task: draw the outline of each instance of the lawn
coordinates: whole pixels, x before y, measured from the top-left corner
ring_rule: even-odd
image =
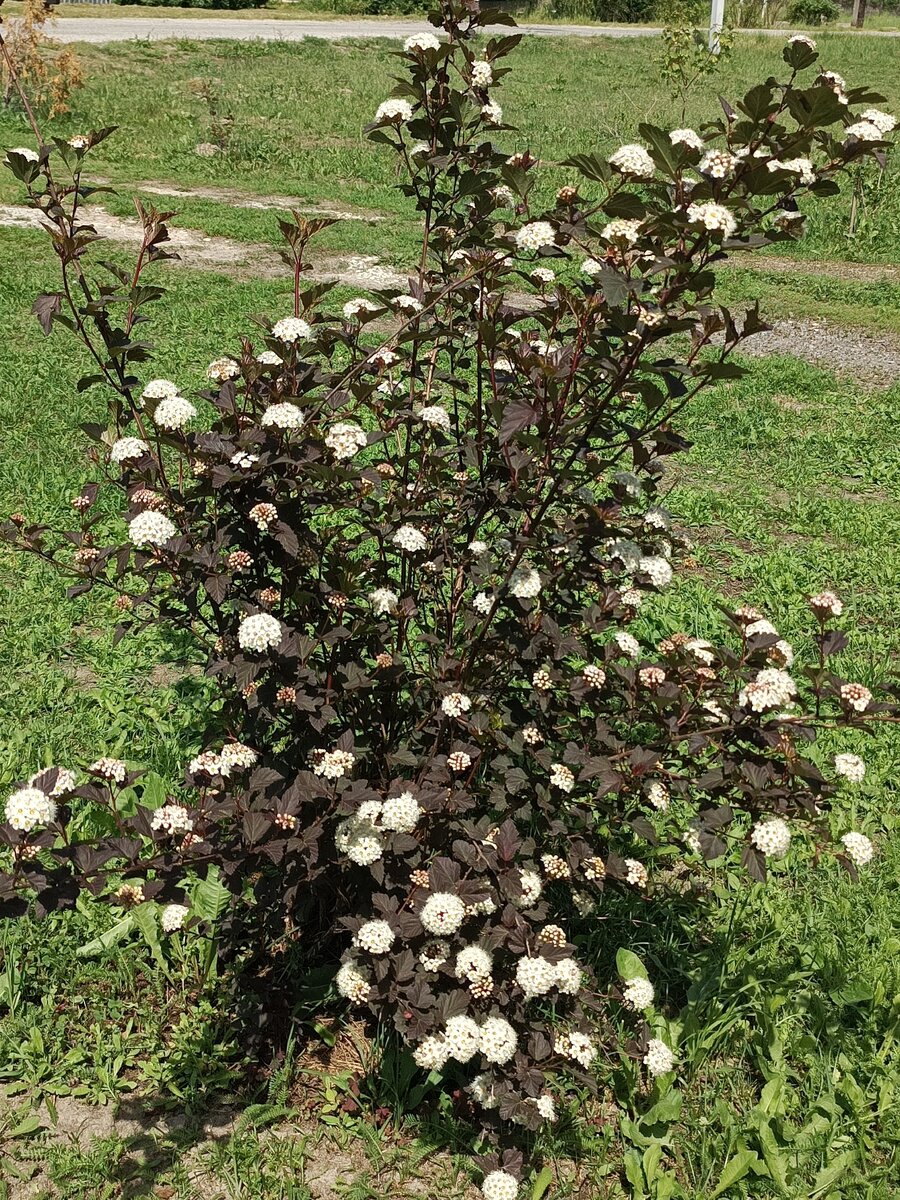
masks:
[[[762,887],[712,874],[707,912],[649,904],[636,924],[611,900],[579,952],[603,970],[624,942],[645,956],[668,1013],[681,1026],[679,1084],[653,1111],[620,1060],[603,1062],[601,1099],[578,1098],[542,1149],[556,1166],[547,1197],[727,1197],[886,1200],[900,1195],[900,963],[898,733],[840,746],[866,755],[867,781],[834,814],[836,833],[852,825],[874,837],[880,853],[856,885],[835,867],[795,855]],[[383,1032],[316,1018],[306,996],[299,996],[296,1035],[283,1060],[248,1064],[238,1032],[191,959],[158,961],[136,939],[93,957],[78,951],[110,925],[109,910],[85,902],[72,914],[0,928],[0,1193],[10,1198],[221,1197],[236,1200],[465,1196],[469,1178],[450,1086],[417,1095]],[[808,647],[807,594],[830,584],[847,600],[845,672],[868,683],[895,672],[900,644],[896,611],[900,582],[900,449],[893,432],[900,385],[881,390],[785,356],[753,360],[751,375],[705,393],[684,423],[695,448],[671,471],[668,504],[693,530],[697,546],[674,588],[647,608],[642,633],[712,633],[716,601],[758,603],[800,651]],[[182,44],[86,49],[90,83],[57,131],[119,123],[96,169],[122,185],[150,179],[288,195],[366,209],[384,220],[345,222],[328,232],[330,252],[376,254],[399,267],[409,260],[416,232],[385,157],[361,138],[360,125],[388,90],[392,62],[385,46]],[[178,671],[153,633],[112,647],[113,609],[99,599],[67,601],[63,583],[47,570],[4,553],[1,580],[0,789],[51,760],[85,764],[104,751],[147,766],[154,787],[176,779],[200,743],[205,684]],[[74,390],[85,365],[61,331],[44,340],[29,310],[35,294],[55,284],[54,264],[39,234],[6,228],[0,238],[0,510],[53,521],[91,475],[78,424],[101,413],[102,396]],[[614,144],[644,119],[671,120],[647,43],[527,43],[504,94],[507,111],[547,159]],[[156,373],[199,387],[205,363],[234,346],[249,314],[284,310],[284,284],[174,267],[159,269],[170,298],[154,327]],[[734,298],[761,297],[768,316],[826,314],[830,321],[896,334],[897,287],[736,269],[724,281]],[[896,263],[897,165],[884,179],[865,244],[846,241],[840,213],[817,221],[798,254]],[[273,214],[207,200],[179,202],[181,223],[247,242],[272,241]],[[827,62],[849,78],[864,78],[900,101],[890,45],[826,36]],[[213,76],[236,123],[228,156],[199,160],[192,147],[208,136],[206,113],[187,81]],[[729,95],[776,65],[777,44],[747,38],[729,73]],[[7,111],[0,120],[4,145],[28,140],[20,119]],[[712,89],[687,117],[713,112]],[[125,197],[104,200],[110,211],[127,211]],[[4,180],[0,201],[16,201],[15,187]],[[329,300],[335,311],[351,293],[342,287]]]

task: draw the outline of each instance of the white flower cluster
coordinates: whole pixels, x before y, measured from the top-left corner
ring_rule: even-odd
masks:
[[[236,377],[240,374],[240,367],[234,360],[229,357],[225,356],[212,361],[207,369],[207,378],[215,382],[224,383]]]
[[[639,571],[648,577],[650,581],[655,587],[662,588],[671,583],[673,576],[673,569],[670,563],[664,558],[660,556],[645,556],[640,559],[638,566]]]
[[[479,88],[484,88],[490,86],[493,81],[493,74],[490,62],[483,60],[474,60],[471,64],[471,81],[473,86]]]
[[[872,122],[864,121],[860,121],[850,125],[844,129],[844,136],[846,141],[852,138],[865,142],[874,141],[879,141],[883,139],[883,134],[879,127]]]
[[[857,755],[844,752],[834,756],[834,768],[837,773],[847,779],[850,783],[857,784],[861,783],[866,773],[865,762]]]
[[[261,653],[277,647],[281,642],[284,632],[280,621],[269,613],[260,613],[247,616],[241,620],[238,631],[238,643],[242,649]]]
[[[311,766],[315,775],[329,779],[338,779],[343,777],[351,771],[355,762],[355,757],[351,752],[337,749],[330,751],[320,750],[314,751],[311,757]]]
[[[153,422],[161,428],[170,431],[180,430],[190,422],[197,414],[195,406],[188,400],[180,396],[173,396],[160,400],[153,413]]]
[[[429,427],[441,429],[448,432],[451,426],[451,421],[449,413],[442,405],[429,405],[421,408],[418,413],[419,419]]]
[[[605,241],[625,243],[629,245],[635,244],[639,238],[642,221],[637,219],[620,218],[607,223],[601,231],[601,236]],[[595,260],[588,259],[581,267],[584,272],[590,274],[595,272],[588,270],[588,263],[594,263]]]
[[[397,937],[386,920],[375,919],[366,922],[360,927],[353,940],[354,945],[367,952],[374,955],[387,954]]]
[[[31,785],[13,792],[6,801],[5,818],[8,824],[20,832],[29,832],[38,826],[51,824],[56,818],[57,806],[54,800],[42,790]]]
[[[463,981],[469,981],[490,978],[493,970],[493,957],[490,952],[475,944],[470,944],[459,951],[456,957],[454,970],[457,978]]]
[[[587,1071],[596,1057],[596,1048],[593,1042],[586,1034],[579,1032],[574,1032],[567,1034],[557,1035],[554,1047],[557,1053],[578,1063]]]
[[[609,157],[608,162],[616,170],[625,175],[636,178],[652,178],[655,172],[655,165],[653,159],[644,147],[638,144],[629,144],[621,147]]]
[[[170,803],[158,808],[154,811],[150,821],[150,828],[154,831],[161,831],[170,836],[189,833],[194,829],[194,822],[187,808],[182,805]]]
[[[371,979],[369,975],[359,964],[355,958],[351,958],[342,964],[335,978],[335,984],[340,995],[354,1003],[364,1003],[368,998],[371,986]]]
[[[894,130],[897,124],[897,119],[892,115],[877,109],[871,108],[864,111],[861,115],[861,120],[876,127],[882,134],[886,134]]]
[[[790,847],[791,833],[789,826],[781,818],[770,818],[759,822],[754,826],[751,832],[751,842],[764,856],[778,859],[784,857]]]
[[[519,1184],[513,1175],[501,1169],[497,1169],[488,1173],[483,1180],[481,1189],[484,1200],[516,1200],[519,1190]]]
[[[666,1074],[674,1068],[675,1059],[671,1050],[662,1040],[653,1038],[649,1041],[643,1059],[644,1064],[651,1076],[656,1077]]]
[[[481,110],[481,114],[485,121],[493,125],[500,125],[503,120],[503,110],[499,103],[495,101],[490,101],[482,106]]]
[[[664,784],[657,780],[654,780],[647,784],[645,789],[645,793],[651,806],[659,811],[665,811],[669,805],[669,793]]]
[[[509,585],[511,594],[515,597],[521,599],[532,599],[538,596],[542,588],[542,580],[539,572],[528,564],[523,564],[514,570],[510,578]]]
[[[429,896],[419,912],[419,919],[425,931],[438,935],[451,935],[459,929],[466,916],[466,907],[462,900],[453,893],[438,892]]]
[[[537,251],[545,247],[553,246],[555,242],[556,231],[549,222],[537,221],[525,225],[516,232],[515,239],[517,247],[521,250]]]
[[[550,786],[555,787],[567,793],[571,793],[575,785],[575,775],[569,767],[561,763],[551,763],[549,780]]]
[[[692,129],[688,128],[671,130],[669,136],[670,140],[673,145],[683,145],[695,151],[701,151],[704,147],[704,141],[702,137]]]
[[[393,544],[406,553],[417,553],[423,551],[428,546],[428,539],[421,531],[410,525],[402,525],[395,533],[392,538]]]
[[[305,419],[302,410],[293,403],[285,401],[269,405],[262,415],[260,422],[263,427],[271,427],[283,430],[299,429],[303,426]]]
[[[182,928],[189,914],[189,910],[186,906],[172,903],[164,907],[160,915],[160,925],[164,933],[172,933]]]
[[[325,437],[325,444],[338,460],[346,460],[352,457],[367,444],[367,435],[358,425],[347,422],[337,422],[329,431]]]
[[[379,105],[375,115],[375,122],[387,120],[397,124],[411,120],[413,113],[412,107],[408,101],[398,98],[390,98]]]
[[[441,44],[438,38],[430,32],[425,31],[414,34],[407,38],[403,44],[404,49],[407,53],[411,53],[433,51],[440,49]]]
[[[470,711],[472,705],[471,700],[466,694],[458,692],[453,692],[444,697],[441,704],[441,709],[445,715],[456,718],[462,717],[466,712]]]
[[[335,832],[335,844],[338,851],[347,855],[352,861],[361,866],[368,866],[380,859],[383,853],[383,842],[380,832],[372,821],[359,813],[340,824]],[[379,810],[381,805],[376,803]]]
[[[349,301],[344,305],[342,311],[344,317],[348,320],[360,319],[363,316],[373,314],[379,311],[379,306],[368,299],[360,297]]]
[[[699,172],[713,179],[723,179],[733,174],[738,161],[736,157],[728,151],[713,149],[707,151],[697,167]]]
[[[180,393],[177,384],[170,380],[164,379],[152,379],[146,384],[142,391],[140,399],[142,404],[159,401],[176,397]]]
[[[737,228],[737,221],[734,215],[726,206],[712,202],[690,204],[687,211],[687,219],[691,224],[703,226],[709,232],[719,232],[726,238],[731,236]]]
[[[754,679],[741,690],[738,699],[740,705],[755,712],[762,712],[790,704],[797,693],[797,685],[788,673],[778,668],[767,668],[758,672]]]
[[[780,170],[792,174],[798,175],[801,183],[805,185],[810,185],[815,182],[816,178],[815,170],[811,160],[801,157],[788,160],[772,159],[767,164],[767,168],[771,173]]]
[[[146,510],[136,515],[129,523],[128,530],[130,540],[135,547],[140,548],[147,546],[162,546],[177,535],[177,529],[171,520],[163,514],[152,510]]]
[[[400,597],[391,589],[383,587],[374,590],[368,597],[370,603],[377,615],[388,615],[396,612]]]
[[[870,839],[859,832],[852,831],[842,835],[841,840],[847,855],[856,866],[863,866],[870,862],[874,855],[874,846]]]
[[[117,440],[110,449],[110,461],[117,465],[140,458],[145,454],[149,453],[149,446],[147,442],[141,439],[129,436]]]
[[[648,979],[641,977],[636,977],[625,982],[623,989],[623,998],[626,1005],[636,1011],[644,1011],[652,1006],[655,994],[653,985]]]
[[[524,909],[531,908],[537,903],[542,891],[542,882],[540,877],[536,872],[529,870],[520,870],[519,881],[522,896],[516,901],[517,907]]]
[[[382,805],[380,822],[382,827],[389,831],[401,833],[411,833],[415,828],[422,814],[423,810],[416,799],[410,791],[405,791],[396,796],[388,797]]]

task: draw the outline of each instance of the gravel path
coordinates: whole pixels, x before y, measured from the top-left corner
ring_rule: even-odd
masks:
[[[741,353],[755,358],[773,355],[790,355],[848,377],[867,388],[888,388],[900,381],[900,339],[884,334],[875,334],[859,328],[847,327],[810,319],[797,320],[774,320],[772,330],[755,335],[742,345]]]
[[[405,20],[352,18],[347,20],[190,18],[138,17],[92,17],[59,17],[43,31],[53,39],[65,42],[105,43],[133,39],[158,40],[174,39],[203,40],[211,39],[300,41],[310,37],[331,40],[370,38],[401,39],[427,26],[424,19],[412,21]],[[652,37],[660,34],[662,29],[653,27],[563,25],[522,23],[517,31],[541,37],[618,38]],[[863,30],[853,36],[898,37],[900,32]],[[782,38],[789,36],[790,30],[768,29],[747,31]],[[508,32],[507,27],[493,27],[492,32]]]

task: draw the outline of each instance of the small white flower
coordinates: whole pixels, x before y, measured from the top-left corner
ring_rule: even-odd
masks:
[[[604,264],[593,258],[588,258],[583,261],[581,265],[581,271],[591,279],[601,274],[606,268]]]
[[[813,51],[817,50],[817,44],[815,40],[808,35],[801,33],[792,34],[788,39],[788,44],[803,44]]]
[[[490,1017],[481,1025],[480,1040],[480,1046],[481,1052],[488,1061],[498,1065],[502,1065],[509,1061],[515,1053],[518,1043],[517,1035],[513,1027],[503,1017]]]
[[[541,267],[536,267],[530,273],[531,280],[536,283],[543,286],[547,286],[555,282],[556,276],[555,272],[549,268]]]
[[[734,155],[727,151],[715,149],[708,150],[696,168],[699,172],[713,179],[723,179],[733,173],[738,161]]]
[[[540,877],[536,872],[529,870],[521,870],[519,876],[519,882],[521,890],[521,896],[516,902],[517,907],[524,909],[532,908],[537,903],[542,891],[542,882]]]
[[[877,109],[871,108],[864,111],[861,115],[861,121],[873,125],[883,134],[893,131],[897,124],[897,119],[892,115]]]
[[[463,1014],[452,1017],[447,1021],[444,1032],[444,1038],[450,1057],[462,1063],[467,1063],[480,1049],[480,1028],[476,1021]]]
[[[355,762],[355,755],[349,751],[339,750],[326,751],[322,750],[315,750],[310,757],[313,773],[324,778],[335,780],[342,778],[352,770]]]
[[[687,210],[688,221],[692,224],[703,226],[707,230],[711,232],[720,232],[726,238],[731,236],[737,228],[737,221],[733,213],[726,206],[710,202],[690,204]]]
[[[399,601],[399,596],[391,589],[382,587],[375,590],[368,596],[369,602],[378,615],[392,614],[396,611]]]
[[[367,1000],[371,986],[370,976],[363,970],[355,959],[349,959],[340,967],[335,978],[335,984],[340,995],[356,1003],[362,1003]]]
[[[424,407],[419,410],[418,415],[419,419],[425,424],[433,428],[438,428],[448,432],[451,426],[451,419],[448,411],[441,405],[430,405]]]
[[[50,824],[55,820],[57,813],[57,806],[53,799],[40,789],[29,786],[12,793],[7,800],[5,808],[5,818],[8,824],[20,832],[29,832],[37,826]]]
[[[161,831],[170,836],[181,835],[192,832],[194,825],[194,821],[186,807],[178,804],[169,803],[159,807],[154,811],[150,821],[150,828],[154,831]]]
[[[791,839],[791,832],[789,826],[779,818],[770,818],[757,823],[751,832],[751,840],[754,846],[766,857],[781,858],[786,854],[789,848]]]
[[[178,386],[172,381],[165,379],[155,379],[148,382],[142,391],[140,399],[143,403],[175,398],[179,393]]]
[[[110,449],[110,461],[118,465],[128,461],[137,460],[149,452],[149,445],[144,440],[133,437],[124,437],[117,440]]]
[[[259,613],[242,618],[238,632],[238,642],[242,649],[260,652],[275,648],[280,644],[284,632],[280,621],[269,613]]]
[[[609,164],[622,174],[636,178],[652,178],[655,172],[655,165],[652,158],[643,146],[636,144],[629,144],[621,147],[608,159]]]
[[[476,540],[469,543],[468,548],[469,552],[478,558],[488,551],[488,545],[483,541]]]
[[[481,110],[481,114],[487,123],[494,125],[500,125],[503,120],[503,110],[499,103],[495,101],[490,101],[482,106]]]
[[[596,1049],[592,1041],[586,1034],[579,1032],[573,1032],[569,1034],[557,1035],[555,1042],[555,1052],[580,1064],[585,1070],[589,1069],[596,1055]]]
[[[163,514],[150,510],[146,510],[135,516],[129,523],[129,538],[135,547],[140,548],[146,546],[161,546],[177,536],[177,529],[170,519]]]
[[[272,325],[272,336],[287,346],[293,346],[294,342],[308,342],[312,336],[312,330],[309,323],[301,317],[283,317]]]
[[[179,396],[162,399],[157,405],[153,414],[154,423],[166,430],[177,430],[182,428],[196,416],[197,410],[191,402]]]
[[[367,444],[367,434],[357,425],[346,422],[337,422],[329,431],[324,440],[326,445],[338,460],[345,460],[351,458]]]
[[[396,124],[403,123],[411,120],[413,113],[412,107],[407,100],[396,98],[391,98],[381,103],[375,114],[375,122],[388,120]]]
[[[264,427],[271,427],[283,430],[299,429],[303,426],[305,418],[301,409],[296,405],[290,402],[280,402],[268,406],[263,413],[259,423]]]
[[[406,791],[397,796],[387,798],[383,803],[381,817],[381,825],[385,830],[402,833],[411,833],[415,828],[422,814],[422,808],[411,792]]]
[[[674,1068],[674,1056],[670,1048],[659,1039],[650,1039],[643,1061],[651,1076],[656,1077],[666,1074]]]
[[[536,250],[555,245],[556,230],[549,222],[538,221],[529,223],[518,230],[515,235],[516,246],[521,250]]]
[[[525,956],[519,959],[516,969],[516,982],[523,992],[526,1000],[548,993],[556,985],[556,967],[546,959],[540,956],[532,957]]]
[[[379,955],[387,953],[391,949],[396,937],[388,922],[377,919],[368,921],[361,926],[353,940],[355,945],[373,955]]]
[[[639,888],[646,887],[648,880],[648,873],[646,867],[640,861],[628,858],[624,860],[626,871],[625,878],[628,883]]]
[[[471,709],[472,706],[470,697],[463,693],[457,692],[453,692],[444,697],[441,704],[442,711],[448,716],[453,717],[460,717]]]
[[[493,957],[490,952],[477,945],[473,944],[464,947],[456,956],[455,965],[455,976],[460,980],[484,979],[491,977],[493,966]]]
[[[523,564],[514,570],[510,578],[509,584],[510,592],[513,596],[519,599],[532,599],[538,596],[542,588],[542,580],[539,572],[527,564]]]
[[[537,1098],[531,1098],[541,1118],[552,1123],[556,1121],[557,1115],[554,1100],[552,1096],[547,1093]]]
[[[344,305],[342,310],[344,317],[348,320],[354,320],[379,311],[379,306],[368,299],[360,297],[349,301]]]
[[[564,764],[560,763],[552,763],[550,769],[550,785],[558,788],[567,793],[571,793],[575,785],[575,778],[574,774],[570,768]]]
[[[420,313],[423,309],[423,304],[416,298],[407,294],[403,294],[394,298],[394,303],[399,310],[408,313]]]
[[[516,1200],[519,1190],[519,1185],[514,1176],[503,1170],[498,1169],[488,1173],[483,1181],[481,1190],[484,1200]]]
[[[625,982],[623,988],[623,998],[626,1005],[636,1011],[644,1011],[652,1006],[655,993],[652,983],[647,978],[637,977]]]
[[[467,1087],[474,1099],[483,1109],[490,1110],[499,1107],[499,1099],[496,1097],[492,1079],[486,1072],[475,1077]]]
[[[476,60],[471,63],[471,81],[473,86],[479,88],[484,88],[489,86],[493,81],[493,74],[490,62],[483,60]]]
[[[7,151],[7,154],[15,154],[24,158],[28,161],[34,163],[39,161],[39,155],[35,151],[28,147],[15,147]]]
[[[450,1057],[450,1051],[444,1038],[432,1035],[425,1038],[416,1048],[413,1053],[414,1060],[420,1068],[431,1071],[439,1071],[445,1066]]]
[[[673,145],[684,145],[693,150],[699,151],[704,148],[704,140],[692,129],[687,128],[674,130],[669,133],[670,140]]]
[[[847,855],[856,866],[863,866],[870,862],[874,855],[874,846],[870,839],[859,832],[852,831],[842,835],[841,840]]]
[[[623,243],[629,245],[635,244],[639,238],[642,221],[637,219],[620,218],[609,222],[601,231],[601,237],[606,241]],[[587,263],[594,263],[593,259],[589,259],[582,266],[582,270],[586,273],[596,273],[587,271]]]
[[[212,362],[207,369],[207,378],[215,382],[223,383],[240,375],[240,366],[232,359],[226,356],[217,359]]]
[[[438,38],[429,32],[425,31],[414,34],[407,38],[404,43],[404,50],[409,53],[432,51],[440,49],[441,44]]]
[[[640,654],[640,646],[636,639],[630,634],[624,631],[618,631],[614,636],[614,640],[620,652],[631,658],[637,658]]]
[[[428,544],[428,539],[421,531],[410,525],[402,525],[395,533],[392,538],[393,544],[403,551],[409,553],[417,553],[425,550]]]
[[[652,584],[661,589],[671,583],[673,576],[673,569],[670,563],[664,558],[657,556],[645,556],[640,559],[638,568],[641,573],[648,576]]]
[[[260,352],[256,357],[257,363],[263,366],[278,366],[283,364],[283,358],[274,351],[266,349]]]
[[[864,761],[857,755],[850,753],[840,753],[834,756],[834,767],[836,772],[852,783],[856,784],[861,783],[865,775],[866,769]]]
[[[580,991],[583,973],[581,968],[573,958],[565,958],[556,963],[554,969],[554,979],[556,988],[560,993],[568,995],[575,995]]]
[[[418,960],[425,969],[430,972],[437,971],[442,964],[447,961],[450,950],[450,943],[442,939],[437,939],[427,943],[418,956]]]
[[[461,925],[466,915],[466,907],[460,898],[451,893],[434,893],[427,898],[419,914],[421,925],[429,932],[438,935],[449,935],[455,933]]]
[[[164,933],[172,933],[182,928],[189,914],[189,910],[186,906],[178,904],[168,904],[162,911],[160,915],[160,925]]]
[[[487,592],[478,592],[472,600],[472,607],[481,615],[486,615],[490,612],[494,602],[494,598]]]
[[[884,136],[881,129],[872,122],[865,121],[861,121],[850,125],[844,129],[844,137],[846,141],[852,138],[865,142],[883,140]]]
[[[802,184],[809,185],[815,182],[816,174],[812,163],[809,159],[800,157],[788,160],[773,159],[767,163],[767,169],[773,173],[778,170],[798,175]]]

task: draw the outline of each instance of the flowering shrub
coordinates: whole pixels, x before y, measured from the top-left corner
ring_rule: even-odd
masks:
[[[555,1120],[555,1095],[568,1079],[590,1087],[610,1000],[636,1024],[628,1051],[653,1079],[673,1072],[677,1056],[651,1018],[655,991],[640,962],[626,953],[616,982],[594,978],[577,945],[605,888],[623,892],[638,906],[655,886],[654,860],[739,858],[755,880],[799,838],[821,851],[830,843],[826,806],[836,787],[803,753],[819,726],[855,726],[894,712],[860,683],[834,673],[842,602],[829,592],[810,598],[818,660],[803,669],[765,614],[743,605],[727,615],[732,635],[723,646],[683,632],[649,646],[631,630],[643,606],[671,583],[682,534],[657,497],[666,457],[686,447],[673,422],[700,389],[742,373],[727,357],[762,324],[755,310],[740,319],[713,303],[714,265],[729,254],[799,236],[803,196],[832,194],[849,164],[883,153],[893,122],[874,96],[816,68],[814,43],[798,35],[784,49],[789,81],[768,80],[699,131],[641,126],[639,142],[562,164],[585,182],[562,187],[548,210],[534,202],[539,163],[529,152],[506,154],[499,92],[516,35],[472,42],[483,18],[474,4],[450,3],[397,56],[405,72],[367,131],[398,157],[424,226],[421,260],[403,293],[373,292],[330,314],[327,285],[303,286],[308,242],[324,222],[282,220],[294,306],[209,364],[207,389],[189,400],[170,379],[150,378],[138,326],[161,290],[145,282],[146,267],[165,254],[167,214],[141,210],[145,238],[133,273],[102,263],[109,280],[95,285],[86,264],[93,235],[80,221],[85,157],[106,132],[6,157],[51,228],[64,286],[34,306],[46,332],[59,323],[82,337],[97,368],[82,384],[103,383],[114,392],[108,424],[88,427],[102,479],[74,499],[79,525],[61,539],[17,514],[5,530],[10,543],[74,571],[74,592],[114,588],[124,633],[154,622],[189,638],[222,697],[208,747],[187,764],[183,787],[153,812],[127,799],[136,774],[123,762],[100,758],[82,774],[46,769],[8,797],[1,837],[9,852],[0,892],[10,911],[70,904],[83,886],[114,903],[160,905],[163,932],[199,923],[183,902],[186,877],[215,865],[233,900],[222,945],[241,971],[268,981],[274,956],[296,937],[335,961],[340,995],[392,1021],[423,1070],[463,1075],[479,1122],[498,1138]],[[523,1157],[512,1148],[483,1160],[487,1200],[515,1196]],[[852,874],[874,851],[863,833],[846,831],[835,853]],[[120,493],[121,520],[112,528],[95,504],[100,487]],[[834,770],[848,785],[862,778],[864,763],[845,752]]]

